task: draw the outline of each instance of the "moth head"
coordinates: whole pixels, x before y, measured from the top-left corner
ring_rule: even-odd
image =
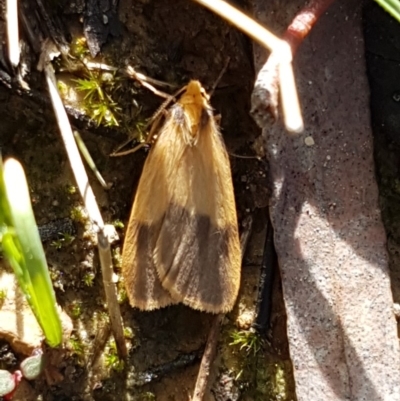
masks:
[[[196,80],[191,80],[187,86],[185,91],[182,96],[180,100],[180,104],[192,104],[205,107],[204,106],[208,105],[209,97],[206,92],[204,88],[201,86],[200,82]]]
[[[208,101],[209,97],[199,81],[192,80],[187,86],[178,103],[180,108],[179,112],[176,113],[176,117],[180,116],[179,120],[182,121],[181,125],[186,143],[193,145],[197,143],[198,138],[201,132],[209,122],[210,117],[212,117],[212,111]]]

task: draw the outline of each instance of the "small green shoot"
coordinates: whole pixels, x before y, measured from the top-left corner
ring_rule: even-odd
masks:
[[[61,239],[53,241],[52,241],[50,245],[56,249],[59,250],[62,248],[63,243]]]
[[[287,397],[288,390],[287,387],[287,378],[283,366],[279,364],[275,364],[275,374],[273,379],[274,381],[274,390],[275,394],[280,395],[281,398],[284,399]]]
[[[73,195],[73,194],[77,193],[77,187],[74,185],[67,185],[65,189],[67,194]]]
[[[148,122],[142,119],[140,119],[138,118],[134,123],[134,129],[137,133],[137,138],[138,142],[143,142],[147,140],[148,135],[146,131],[146,130],[148,127]],[[139,114],[141,110],[139,110],[138,116]]]
[[[88,217],[85,211],[82,207],[83,206],[76,206],[71,209],[70,216],[73,221],[80,223],[86,223],[86,222],[88,219]]]
[[[105,364],[108,368],[117,372],[119,372],[123,371],[124,367],[124,362],[123,360],[119,358],[117,351],[116,345],[114,340],[110,340],[108,344],[107,349],[105,356]]]
[[[93,272],[86,272],[83,277],[83,281],[86,286],[88,287],[92,287],[94,283],[95,275]]]
[[[64,243],[69,244],[74,241],[75,237],[72,235],[68,233],[60,233],[60,235],[61,235],[64,242]]]
[[[121,249],[118,247],[117,247],[113,249],[112,254],[113,262],[114,266],[117,270],[121,268],[122,266],[122,258]]]
[[[71,353],[79,358],[83,357],[84,353],[84,348],[82,342],[76,335],[72,335],[69,340],[69,348],[71,349]]]
[[[262,340],[258,334],[254,330],[250,329],[251,330],[242,330],[238,331],[234,329],[230,334],[232,341],[229,345],[232,346],[239,346],[239,350],[243,350],[248,354],[253,353],[254,357],[258,353],[262,346]]]
[[[125,326],[124,329],[124,337],[127,339],[133,339],[134,336],[132,328]]]
[[[62,97],[66,97],[68,96],[69,88],[65,83],[61,81],[57,81],[57,88],[59,92]]]
[[[141,394],[140,395],[139,397],[140,401],[155,401],[156,399],[156,397],[154,393],[149,392],[145,392]]]
[[[72,318],[76,320],[77,319],[82,315],[82,303],[79,301],[73,301],[69,306],[68,310],[69,310],[71,317]]]
[[[108,93],[113,89],[113,85],[114,79],[109,80],[109,73],[96,72],[88,71],[87,75],[87,79],[75,79],[77,91],[84,92],[84,107],[90,118],[96,122],[98,126],[102,124],[106,126],[119,126],[119,124],[116,116],[120,110],[117,104]]]
[[[61,237],[59,239],[52,241],[50,245],[56,249],[59,250],[65,245],[69,245],[75,238],[75,237],[67,233],[60,233]]]
[[[109,315],[104,311],[98,312],[100,313],[95,312],[96,316],[96,318],[94,319],[104,322],[104,323],[108,323],[110,319],[109,320]]]
[[[115,112],[117,104],[111,101],[107,104],[104,103],[92,104],[90,109],[91,113],[92,119],[96,121],[97,125],[103,124],[108,127],[113,126],[119,126],[118,122],[115,116]],[[113,110],[111,110],[114,109],[114,113]]]
[[[0,289],[0,309],[1,309],[7,297],[7,290],[5,289]]]
[[[117,299],[118,303],[121,304],[122,304],[128,300],[128,298],[126,290],[124,286],[122,285],[120,286],[118,286]]]
[[[115,219],[112,223],[112,224],[115,228],[122,229],[124,228],[124,224],[121,220],[117,219],[116,221]]]
[[[86,38],[82,37],[78,37],[73,40],[71,44],[71,55],[81,60],[85,57],[89,56],[90,52],[88,48]]]

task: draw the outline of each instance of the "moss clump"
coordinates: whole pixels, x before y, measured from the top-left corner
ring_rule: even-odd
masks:
[[[245,330],[239,330],[230,328],[223,331],[222,340],[222,358],[223,366],[227,369],[240,391],[242,400],[251,401],[267,400],[274,401],[287,401],[295,399],[294,389],[290,389],[291,377],[291,366],[290,361],[283,360],[276,354],[268,342],[255,331],[253,329]]]

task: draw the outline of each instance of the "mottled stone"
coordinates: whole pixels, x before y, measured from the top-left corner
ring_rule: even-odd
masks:
[[[29,356],[35,348],[39,348],[44,338],[42,331],[34,315],[19,288],[15,278],[14,274],[2,271],[0,275],[0,290],[6,291],[6,297],[0,311],[0,338],[9,342],[11,346],[16,352]],[[63,330],[63,338],[69,338],[73,328],[71,319],[66,313],[62,312],[60,314]]]
[[[275,241],[281,272],[287,318],[290,353],[293,364],[298,401],[321,400],[337,401],[341,400],[400,401],[399,348],[389,275],[385,233],[378,204],[378,189],[376,183],[369,109],[369,91],[365,69],[364,46],[361,24],[361,2],[357,0],[338,0],[321,19],[300,48],[295,59],[295,72],[305,124],[305,133],[298,135],[289,135],[278,125],[263,130],[271,172],[273,195],[270,203],[271,217],[275,232]],[[286,24],[302,1],[285,1],[278,4],[285,12],[275,12],[274,17]],[[313,137],[314,145],[309,147],[305,142],[306,137]],[[273,17],[264,9],[267,19]]]

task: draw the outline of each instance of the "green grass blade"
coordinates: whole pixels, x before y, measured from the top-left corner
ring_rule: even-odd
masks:
[[[76,142],[81,153],[81,154],[90,168],[93,172],[100,183],[103,187],[105,189],[109,189],[109,187],[101,175],[87,148],[78,131],[73,131],[73,134]]]
[[[381,7],[395,18],[399,23],[400,21],[400,1],[398,0],[375,0]]]
[[[60,318],[57,310],[55,296],[48,270],[46,259],[39,235],[31,204],[28,187],[23,169],[19,162],[13,159],[9,159],[5,163],[0,175],[0,223],[4,231],[2,242],[4,254],[13,268],[21,288],[25,294],[30,305],[43,331],[49,345],[54,347],[60,344],[62,340],[62,331]]]

